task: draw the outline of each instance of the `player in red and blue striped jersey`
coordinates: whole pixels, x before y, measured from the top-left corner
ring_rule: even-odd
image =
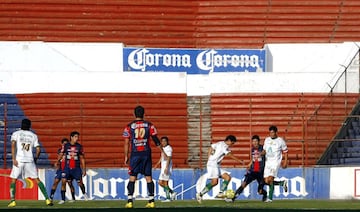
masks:
[[[135,182],[137,179],[138,174],[144,175],[147,183],[147,187],[149,195],[148,203],[146,205],[147,208],[155,208],[154,197],[154,183],[152,179],[152,158],[150,144],[150,139],[152,139],[159,148],[163,151],[160,145],[160,141],[157,135],[157,129],[151,122],[144,120],[144,116],[145,110],[142,106],[137,106],[134,110],[135,119],[126,126],[123,132],[123,136],[125,141],[124,146],[124,154],[125,158],[124,162],[128,167],[129,179],[127,187],[128,191],[128,200],[124,208],[133,208],[133,197]],[[130,152],[130,158],[129,155],[129,150]]]

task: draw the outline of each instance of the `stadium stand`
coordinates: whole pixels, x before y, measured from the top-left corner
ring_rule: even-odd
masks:
[[[360,12],[360,3],[356,0],[329,0],[321,1],[305,0],[301,1],[285,0],[255,0],[235,1],[231,0],[189,1],[110,1],[106,0],[92,1],[43,0],[3,0],[0,9],[2,16],[0,20],[0,28],[3,29],[0,35],[0,41],[37,41],[60,42],[121,42],[129,46],[161,47],[174,48],[253,48],[258,49],[269,43],[331,43],[360,40]]]

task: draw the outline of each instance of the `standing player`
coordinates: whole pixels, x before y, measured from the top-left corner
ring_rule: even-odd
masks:
[[[152,179],[152,158],[150,144],[150,138],[154,141],[156,145],[161,149],[160,141],[157,136],[157,130],[155,126],[150,122],[144,120],[144,116],[145,110],[142,106],[137,106],[134,110],[135,119],[126,126],[123,132],[124,141],[124,163],[129,165],[128,167],[129,179],[127,187],[128,193],[128,200],[124,208],[133,208],[133,198],[135,183],[137,179],[138,174],[144,175],[147,183],[147,187],[149,196],[148,202],[145,207],[148,208],[155,208],[154,195],[154,183]],[[130,158],[129,155],[129,148],[130,150]]]
[[[8,205],[8,207],[15,207],[16,205],[15,199],[16,189],[16,182],[19,177],[25,178],[31,178],[36,180],[37,184],[45,198],[46,205],[52,206],[53,205],[47,194],[45,186],[39,178],[36,166],[36,162],[40,155],[40,146],[37,135],[30,130],[31,126],[31,121],[28,119],[23,119],[21,125],[21,129],[14,132],[11,137],[11,151],[13,166],[10,175],[11,180],[10,189],[10,193],[11,201]],[[34,147],[36,150],[35,157],[34,159],[33,152]]]
[[[165,190],[166,196],[166,200],[164,201],[168,201],[175,200],[176,194],[169,186],[168,183],[172,173],[172,153],[173,151],[171,145],[169,144],[169,140],[167,136],[163,136],[160,140],[161,140],[161,144],[163,151],[161,152],[161,156],[154,168],[157,168],[158,165],[161,164],[161,169],[159,177],[159,185]]]
[[[251,157],[251,161],[247,167],[247,171],[245,175],[245,178],[240,187],[236,190],[235,195],[231,200],[233,202],[243,191],[245,187],[255,180],[257,181],[258,185],[258,190],[257,188],[258,193],[263,195],[262,200],[263,201],[265,201],[267,197],[267,193],[264,189],[264,182],[263,175],[265,163],[265,153],[263,150],[263,145],[260,144],[260,138],[258,135],[254,135],[251,139],[252,140]]]
[[[80,133],[76,131],[70,132],[70,142],[66,143],[63,147],[59,156],[58,161],[65,157],[65,167],[62,175],[61,196],[62,200],[58,203],[61,204],[65,203],[66,182],[71,183],[73,179],[77,181],[77,183],[81,190],[83,194],[85,200],[88,200],[88,197],[86,193],[85,186],[82,179],[86,174],[86,168],[85,157],[83,147],[80,143],[78,143]]]
[[[287,181],[273,181],[277,176],[280,166],[285,169],[288,164],[288,151],[287,146],[284,139],[280,137],[278,137],[277,132],[278,130],[276,126],[269,126],[269,135],[271,136],[265,138],[264,145],[265,155],[266,159],[264,171],[264,180],[267,185],[269,185],[269,196],[266,202],[272,202],[273,199],[274,185],[280,185],[284,187],[285,192],[287,192]],[[284,153],[284,162],[282,163],[282,159]]]
[[[236,142],[236,137],[232,135],[228,135],[224,141],[220,141],[212,144],[211,145],[208,151],[208,155],[207,168],[208,179],[211,179],[211,182],[206,185],[201,191],[201,192],[196,194],[196,199],[200,204],[202,200],[202,196],[211,190],[215,186],[218,184],[219,178],[222,178],[223,180],[220,191],[220,193],[215,197],[220,198],[225,198],[224,190],[225,192],[229,183],[231,179],[230,175],[221,169],[220,165],[222,160],[223,160],[224,156],[228,156],[237,161],[243,164],[244,162],[233,155],[230,150],[229,147],[233,146]]]
[[[55,163],[55,167],[57,167],[56,173],[55,175],[53,184],[51,189],[50,196],[51,201],[53,201],[54,195],[58,185],[61,180],[62,177],[61,174],[64,170],[65,166],[65,156],[63,156],[62,159],[59,160]],[[68,182],[68,186],[69,185],[72,197],[72,200],[68,201],[70,202],[74,202],[75,200],[75,190],[73,185],[72,182]],[[61,142],[62,146],[58,149],[57,154],[59,155],[61,152],[62,148],[65,144],[69,142],[70,141],[66,138],[63,138]]]

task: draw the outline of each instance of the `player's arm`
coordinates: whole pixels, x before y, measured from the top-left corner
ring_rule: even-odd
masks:
[[[82,154],[80,156],[80,161],[81,163],[83,176],[86,176],[86,163],[85,156],[86,155]]]
[[[283,156],[284,160],[282,166],[282,168],[285,168],[283,169],[287,168],[288,164],[288,151],[286,150],[287,151],[283,151],[283,153],[282,153],[284,157]]]
[[[158,137],[156,136],[158,135],[152,135],[151,137],[153,141],[154,141],[156,146],[160,146],[161,143]]]
[[[41,151],[41,150],[40,146],[37,146],[36,148],[36,152],[34,160],[35,163],[37,163],[37,161],[40,155]]]
[[[16,141],[14,140],[12,140],[11,145],[11,152],[13,164],[17,167],[18,165],[18,163],[16,159]]]
[[[129,146],[129,138],[125,138],[124,141],[124,164],[127,165],[128,163]]]
[[[230,152],[226,155],[229,156],[231,158],[244,166],[245,165],[245,161],[243,160],[241,160],[239,159]]]

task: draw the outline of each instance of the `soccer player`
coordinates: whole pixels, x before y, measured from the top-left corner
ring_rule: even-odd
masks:
[[[263,175],[265,163],[265,153],[263,150],[263,145],[260,144],[260,137],[257,135],[253,135],[251,139],[252,143],[251,154],[251,160],[249,164],[248,163],[247,171],[245,175],[245,178],[239,188],[236,190],[235,195],[231,200],[231,202],[235,202],[234,201],[243,191],[245,187],[255,180],[257,181],[258,185],[258,193],[263,195],[262,200],[263,201],[265,201],[267,197],[267,193],[264,189],[264,182]]]
[[[202,200],[202,196],[211,190],[215,186],[218,184],[219,178],[222,178],[223,180],[220,191],[220,193],[215,197],[220,198],[225,198],[224,190],[225,192],[229,183],[231,179],[231,176],[220,168],[221,161],[223,160],[224,156],[228,156],[242,164],[245,162],[236,157],[232,154],[229,148],[236,143],[236,137],[233,135],[228,135],[224,141],[220,141],[212,144],[211,145],[208,151],[208,155],[207,168],[208,179],[212,179],[200,192],[196,194],[196,199],[200,204]]]
[[[168,201],[175,200],[176,196],[177,193],[175,192],[170,188],[168,183],[172,173],[172,153],[173,151],[171,146],[169,143],[169,139],[167,136],[163,136],[160,140],[161,140],[161,144],[163,151],[161,152],[161,156],[159,160],[155,166],[153,167],[156,168],[161,164],[161,169],[159,177],[159,185],[165,190],[166,196],[166,200],[164,201]]]
[[[147,187],[149,195],[148,202],[145,207],[148,208],[155,208],[154,193],[154,184],[152,176],[152,158],[150,144],[150,138],[154,141],[156,146],[161,149],[160,141],[157,136],[157,129],[151,122],[144,120],[144,116],[145,110],[142,106],[137,106],[134,110],[135,120],[134,120],[127,124],[123,132],[124,142],[124,162],[128,167],[129,179],[127,187],[128,193],[128,199],[125,208],[133,208],[133,196],[135,184],[138,174],[144,175],[147,183]],[[130,150],[130,157],[129,154],[129,148]]]
[[[11,151],[13,166],[10,175],[11,180],[10,189],[10,193],[11,201],[8,205],[8,207],[15,207],[16,205],[15,199],[16,189],[16,182],[19,177],[27,178],[31,178],[36,180],[37,184],[45,198],[46,205],[52,206],[53,205],[47,194],[46,189],[43,183],[39,178],[36,166],[36,162],[40,155],[40,151],[41,151],[37,136],[34,132],[30,131],[31,125],[31,120],[27,119],[23,119],[21,125],[21,129],[14,132],[11,136]],[[34,159],[33,152],[34,147],[36,150],[35,157]]]
[[[62,159],[58,160],[55,164],[55,167],[57,167],[56,173],[55,175],[53,184],[51,189],[50,196],[51,201],[53,201],[54,195],[58,185],[61,180],[62,177],[61,174],[63,171],[65,167],[65,156],[63,155]],[[69,185],[72,197],[72,200],[68,201],[70,202],[74,202],[75,200],[75,190],[73,185],[72,182],[68,182],[68,186]],[[64,137],[61,141],[61,148],[58,149],[57,154],[59,155],[61,152],[62,147],[67,143],[69,142],[69,139],[65,138]]]
[[[86,193],[85,186],[82,179],[86,174],[86,167],[85,156],[84,152],[83,147],[78,141],[79,139],[80,133],[76,131],[70,132],[70,141],[63,146],[59,155],[58,160],[60,160],[65,156],[65,166],[64,170],[62,174],[61,195],[62,200],[58,204],[64,204],[65,202],[66,183],[72,183],[72,180],[76,180],[78,185],[82,192],[85,200],[89,199]]]
[[[285,140],[277,135],[278,130],[276,126],[273,125],[269,127],[269,136],[265,138],[264,145],[265,157],[264,180],[267,185],[269,185],[269,193],[268,198],[265,202],[272,202],[273,199],[274,185],[278,185],[282,186],[287,193],[287,181],[273,181],[277,176],[280,166],[285,169],[288,164],[288,149]],[[282,163],[283,154],[284,156],[284,162]]]

